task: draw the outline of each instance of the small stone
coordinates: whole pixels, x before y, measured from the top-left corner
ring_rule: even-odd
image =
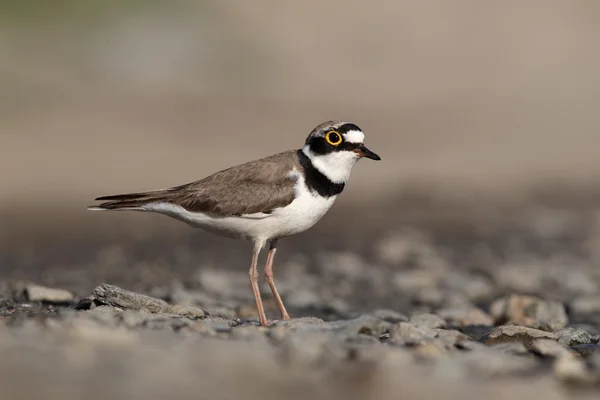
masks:
[[[456,330],[434,329],[436,341],[438,341],[444,348],[449,349],[456,347],[458,343],[465,341],[469,341],[469,337],[462,333]]]
[[[456,307],[450,307],[436,311],[438,315],[447,321],[449,325],[458,327],[475,326],[494,326],[494,321],[492,317],[483,311],[475,307],[467,306],[460,306]]]
[[[163,300],[154,298],[133,292],[108,284],[101,284],[94,289],[93,292],[94,297],[98,302],[115,307],[132,310],[144,311],[152,313],[167,312],[170,306]]]
[[[592,338],[589,333],[582,329],[578,328],[567,327],[553,332],[558,338],[558,343],[564,346],[571,346],[581,344],[587,344],[592,343]]]
[[[385,309],[378,309],[373,312],[374,316],[388,322],[392,323],[407,322],[408,318],[403,314],[397,312],[393,310]]]
[[[88,310],[92,309],[97,306],[96,305],[92,296],[88,297],[86,297],[79,300],[77,304],[74,307],[75,310]]]
[[[596,344],[578,344],[580,345],[571,346],[572,349],[576,351],[583,356],[586,357],[596,354],[600,353],[600,345]]]
[[[446,326],[446,322],[442,318],[437,315],[429,313],[422,314],[418,314],[411,316],[410,323],[417,327],[427,327],[433,329],[439,328],[443,328]]]
[[[561,357],[570,356],[570,351],[558,342],[554,340],[550,339],[540,339],[534,341],[531,345],[531,350],[535,353],[545,357],[557,358]]]
[[[538,339],[551,339],[555,340],[558,338],[554,334],[544,331],[521,326],[500,326],[493,329],[482,338],[482,342],[488,345],[503,343],[516,342],[522,343],[525,347],[530,348],[532,343]]]
[[[497,324],[514,324],[543,330],[552,331],[563,328],[568,324],[568,319],[564,305],[558,301],[543,300],[534,296],[516,295],[510,295],[510,296],[496,300],[489,309]]]
[[[73,301],[74,295],[70,292],[66,290],[62,289],[50,288],[33,284],[28,284],[25,288],[25,294],[28,300],[34,302],[40,301],[50,303],[67,303]]]
[[[436,332],[432,329],[425,326],[417,327],[410,323],[406,322],[400,322],[392,328],[390,334],[391,336],[389,342],[400,345],[417,345],[433,339],[436,337]]]

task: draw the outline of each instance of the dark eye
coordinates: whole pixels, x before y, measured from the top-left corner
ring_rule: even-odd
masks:
[[[330,145],[337,146],[341,144],[343,139],[339,133],[335,131],[330,131],[326,133],[325,138],[326,140]]]

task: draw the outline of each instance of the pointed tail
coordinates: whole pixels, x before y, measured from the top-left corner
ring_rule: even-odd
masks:
[[[165,190],[158,190],[158,191],[134,193],[96,197],[95,201],[104,201],[98,205],[88,207],[88,210],[96,211],[109,210],[132,210],[143,211],[145,205],[156,202],[165,200]]]

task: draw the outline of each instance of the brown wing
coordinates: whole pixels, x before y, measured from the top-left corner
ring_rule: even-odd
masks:
[[[298,168],[297,156],[295,151],[289,151],[227,169],[214,174],[198,181],[168,189],[149,192],[100,197],[96,200],[109,200],[96,208],[111,209],[138,208],[153,202],[167,202],[178,205],[189,211],[209,213],[222,216],[229,216],[265,212],[269,212],[276,208],[286,206],[294,200],[294,187],[297,179],[290,173],[294,167]]]

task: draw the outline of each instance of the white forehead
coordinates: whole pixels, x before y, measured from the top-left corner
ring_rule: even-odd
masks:
[[[358,130],[351,130],[347,132],[342,134],[343,135],[346,142],[355,143],[363,143],[364,141],[364,134],[362,131]]]

